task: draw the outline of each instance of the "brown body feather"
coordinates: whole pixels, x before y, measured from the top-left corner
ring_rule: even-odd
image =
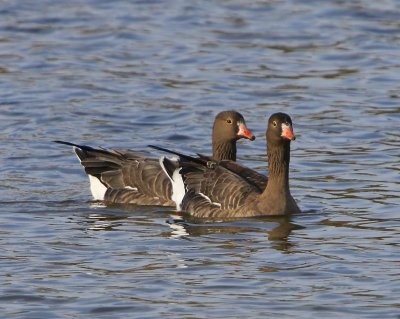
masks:
[[[107,189],[104,196],[104,202],[129,204],[150,205],[175,206],[175,203],[171,200],[172,188],[169,178],[165,174],[161,167],[158,159],[154,158],[147,158],[135,152],[124,150],[114,150],[96,149],[91,147],[60,141],[56,141],[59,143],[73,146],[87,174],[98,178]],[[254,140],[254,135],[247,129],[244,119],[240,113],[233,111],[226,111],[218,114],[215,119],[214,123],[212,136],[213,150],[213,159],[222,160],[236,160],[236,141],[241,138],[246,138]]]
[[[213,162],[209,161],[204,164],[191,161],[190,157],[180,158],[179,163],[180,171],[186,192],[181,202],[177,204],[180,209],[196,217],[207,218],[220,218],[243,217],[266,215],[281,215],[301,212],[290,192],[289,183],[290,141],[295,138],[293,133],[291,119],[287,114],[277,113],[270,117],[266,134],[267,138],[267,148],[269,175],[268,179],[255,171],[234,162],[228,161]]]

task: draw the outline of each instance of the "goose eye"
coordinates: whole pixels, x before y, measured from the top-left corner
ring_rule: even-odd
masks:
[[[229,124],[232,124],[232,120],[231,119],[227,119],[227,121],[225,121]]]
[[[277,122],[275,121],[273,121],[273,126],[276,127],[277,126]]]

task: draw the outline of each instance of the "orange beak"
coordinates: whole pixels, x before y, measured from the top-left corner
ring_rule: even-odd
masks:
[[[289,124],[283,123],[282,126],[282,132],[281,136],[291,141],[291,140],[295,140],[296,138],[295,134],[294,134],[292,126]]]
[[[238,137],[241,138],[246,138],[252,141],[256,140],[255,139],[255,136],[253,134],[247,127],[244,123],[239,123],[238,126],[239,126],[239,130],[237,134]]]

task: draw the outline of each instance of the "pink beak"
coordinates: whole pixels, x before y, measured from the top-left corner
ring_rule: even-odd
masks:
[[[294,134],[292,126],[289,124],[282,123],[282,132],[281,136],[289,140],[295,140],[296,138],[295,134]]]
[[[253,134],[247,127],[244,123],[239,123],[238,126],[239,126],[239,130],[237,134],[238,137],[243,137],[248,139],[252,141],[256,140],[255,139],[255,136]]]

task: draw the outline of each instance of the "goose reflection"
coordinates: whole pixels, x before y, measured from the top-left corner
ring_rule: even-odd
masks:
[[[167,221],[167,223],[171,229],[169,237],[174,239],[205,236],[211,234],[234,235],[244,233],[255,232],[259,233],[264,232],[268,240],[271,241],[276,242],[275,248],[281,250],[286,250],[292,246],[288,239],[292,231],[296,229],[301,229],[302,227],[293,223],[291,216],[265,217],[225,220],[201,219],[197,219],[191,216],[187,215],[182,216],[178,215],[170,215],[170,217]]]
[[[157,208],[149,206],[143,207],[137,205],[115,204],[104,204],[103,202],[94,201],[90,203],[91,210],[83,214],[85,220],[79,222],[84,225],[85,230],[96,231],[112,231],[120,229],[120,228],[128,225],[134,227],[135,225],[140,226],[144,224],[158,224],[157,218],[161,217]]]
[[[221,220],[215,219],[201,219],[185,214],[180,215],[175,212],[160,210],[160,207],[148,207],[144,208],[139,206],[125,205],[107,205],[107,209],[103,210],[106,206],[101,206],[93,204],[92,208],[96,210],[85,215],[86,230],[97,231],[113,231],[128,223],[133,226],[136,224],[143,226],[143,223],[150,225],[157,225],[164,220],[170,229],[162,232],[162,237],[174,239],[189,239],[199,237],[218,234],[224,236],[233,235],[237,235],[253,233],[265,235],[267,240],[273,243],[273,248],[283,251],[288,251],[295,245],[289,240],[292,230],[304,228],[292,222],[292,216],[269,216],[249,218],[245,218],[225,219]]]

